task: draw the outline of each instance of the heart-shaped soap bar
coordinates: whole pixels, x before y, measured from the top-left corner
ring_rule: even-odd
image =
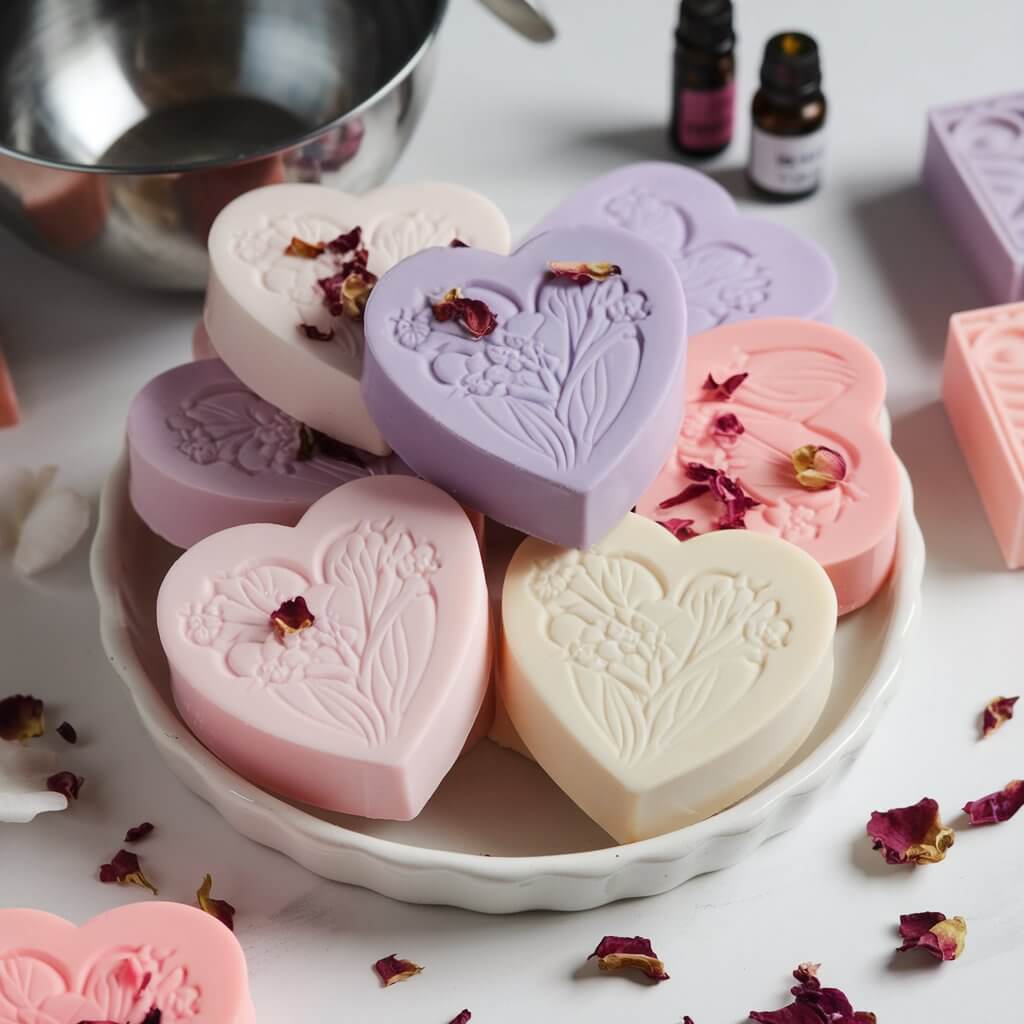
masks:
[[[157,902],[124,906],[98,916],[79,928],[60,917],[34,910],[0,909],[0,1024],[75,1024],[86,1021],[139,1024],[155,1009],[160,1010],[160,1024],[254,1024],[245,959],[236,937],[221,922],[197,909],[174,903]]]
[[[344,315],[332,316],[319,282],[340,272],[354,252],[314,251],[358,226],[361,230],[359,245],[367,250],[368,270],[378,276],[409,255],[430,246],[446,246],[456,237],[470,245],[503,253],[509,248],[509,229],[503,214],[484,196],[457,186],[439,183],[382,187],[359,197],[310,183],[275,185],[249,191],[223,208],[209,234],[210,271],[204,319],[212,346],[238,377],[257,394],[312,428],[376,455],[390,450],[365,409],[359,391],[363,344],[362,324]],[[315,248],[305,256],[288,254],[293,237]],[[301,326],[307,324],[327,340],[313,340]]]
[[[691,336],[721,324],[769,316],[790,316],[829,321],[836,288],[836,274],[830,259],[817,244],[774,222],[740,213],[730,194],[707,175],[674,163],[644,162],[625,166],[594,180],[575,193],[539,223],[531,236],[555,228],[584,224],[614,226],[631,232],[660,248],[673,262],[686,294]]]
[[[420,811],[464,747],[487,692],[490,673],[489,608],[478,542],[469,518],[456,502],[430,484],[412,477],[382,476],[352,481],[315,502],[295,528],[261,524],[239,526],[208,537],[184,553],[167,574],[157,599],[157,624],[170,667],[174,700],[185,722],[208,748],[247,779],[270,790],[319,807],[375,818],[410,819]]]
[[[835,327],[798,320],[778,318],[725,326],[693,340],[687,369],[686,414],[676,447],[654,483],[637,503],[637,512],[656,520],[687,519],[699,534],[713,528],[724,508],[710,492],[678,504],[672,501],[694,482],[686,468],[695,463],[723,472],[760,504],[744,513],[747,529],[778,536],[803,548],[825,567],[837,592],[841,615],[867,604],[883,584],[893,561],[901,499],[900,464],[878,422],[885,395],[885,374],[876,356],[859,340]],[[819,479],[800,484],[792,454],[808,445],[830,449],[842,458],[843,478],[825,487]],[[738,380],[741,373],[747,375],[732,393],[706,385]]]
[[[391,445],[414,471],[444,488],[463,503],[521,531],[572,547],[596,542],[633,506],[671,449],[681,417],[686,321],[683,294],[671,264],[659,251],[628,234],[614,229],[579,228],[555,231],[535,239],[507,258],[474,249],[432,249],[404,261],[377,284],[366,310],[366,356],[362,387],[366,406]],[[493,331],[477,338],[457,319],[439,320],[431,307],[454,287],[467,299],[483,301],[497,320]],[[615,263],[622,272],[603,280],[576,281],[550,273],[551,262]]]
[[[781,768],[806,738],[824,706],[831,684],[837,606],[834,591],[822,568],[803,551],[781,540],[740,530],[717,532],[682,543],[653,522],[631,513],[598,546],[586,551],[560,549],[529,538],[514,555],[503,586],[500,692],[516,730],[538,762],[567,795],[620,843],[644,839],[699,821],[745,796]]]

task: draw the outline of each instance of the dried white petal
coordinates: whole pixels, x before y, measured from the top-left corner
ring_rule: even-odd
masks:
[[[0,548],[10,548],[15,546],[22,523],[30,510],[36,495],[36,473],[28,467],[11,467],[0,467]]]
[[[13,563],[17,572],[31,576],[55,564],[73,549],[88,528],[90,520],[89,502],[83,496],[68,488],[51,489],[52,473],[44,486],[48,488],[33,506],[22,524],[14,555]]]
[[[34,750],[19,743],[0,741],[0,823],[29,823],[40,813],[64,810],[69,803],[63,794],[47,791],[46,779],[56,771],[56,756],[50,751]]]

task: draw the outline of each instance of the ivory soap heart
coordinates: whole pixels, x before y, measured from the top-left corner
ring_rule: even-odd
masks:
[[[376,454],[388,454],[389,448],[367,412],[358,390],[363,354],[363,326],[345,316],[331,316],[317,281],[335,274],[346,257],[326,251],[314,259],[285,254],[293,236],[311,244],[326,243],[359,225],[370,271],[378,276],[412,253],[431,246],[447,246],[454,237],[482,249],[507,252],[510,234],[503,214],[485,197],[456,185],[438,184],[386,186],[357,197],[313,184],[282,184],[251,190],[228,204],[215,220],[209,235],[210,272],[203,320],[214,348],[240,379],[256,393],[300,421],[343,442]],[[309,340],[299,326],[305,322],[334,337],[327,341]]]
[[[620,843],[658,835],[706,818],[750,793],[783,766],[809,734],[824,705],[831,686],[837,606],[834,591],[822,568],[804,552],[787,542],[745,531],[724,531],[681,542],[650,521],[631,513],[599,544],[586,551],[561,549],[531,538],[514,555],[503,587],[500,692],[515,728],[537,761],[566,794]]]
[[[523,532],[574,547],[596,542],[619,521],[653,479],[673,444],[681,417],[687,322],[682,291],[669,260],[648,244],[615,229],[579,228],[549,232],[504,258],[475,248],[433,249],[405,260],[378,283],[366,308],[366,359],[362,385],[366,406],[391,445],[415,472],[439,485],[463,503]],[[483,300],[498,319],[494,332],[476,339],[456,320],[438,321],[431,305],[456,286],[467,298]],[[550,275],[549,261],[615,262],[622,274],[583,285]]]
[[[386,476],[353,480],[317,501],[294,528],[261,524],[236,527],[208,537],[184,553],[167,574],[156,601],[159,634],[170,665],[173,696],[184,721],[209,749],[250,781],[286,796],[327,809],[369,817],[405,820],[416,816],[455,761],[472,728],[486,696],[490,674],[489,607],[479,547],[472,524],[457,503],[432,485],[412,477]],[[279,635],[269,618],[285,602],[302,596],[313,617],[312,625]]]
[[[52,914],[26,909],[0,909],[0,1024],[75,1024],[86,1021],[138,1024],[154,1009],[160,1010],[160,1024],[255,1024],[243,951],[231,931],[205,912],[180,904],[152,902],[124,906],[95,917],[80,927]]]

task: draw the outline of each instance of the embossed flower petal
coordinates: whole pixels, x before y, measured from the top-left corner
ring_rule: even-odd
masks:
[[[159,892],[143,873],[138,856],[132,852],[121,849],[112,859],[110,863],[101,865],[99,872],[99,878],[101,882],[136,886],[148,889],[155,896]]]
[[[1020,697],[1014,696],[1012,697],[997,697],[990,701],[984,710],[982,722],[982,737],[986,737],[999,728],[1013,717],[1014,708]]]
[[[903,952],[913,949],[923,949],[941,961],[955,960],[961,955],[964,949],[967,926],[965,920],[961,917],[946,918],[944,914],[937,912],[920,912],[900,916],[899,931],[903,943],[896,951]]]
[[[147,821],[128,829],[125,835],[124,841],[130,843],[139,841],[151,834],[155,828],[153,824]]]
[[[45,726],[43,701],[29,695],[17,694],[0,700],[0,739],[8,741],[22,741],[43,735]]]
[[[609,262],[591,262],[549,261],[548,266],[549,271],[554,277],[563,278],[578,284],[585,284],[591,281],[602,281],[621,274],[621,268],[616,264]]]
[[[801,486],[809,490],[819,490],[831,488],[846,478],[848,469],[845,458],[838,452],[828,447],[808,444],[794,450],[791,454],[791,460],[797,481]]]
[[[735,392],[749,376],[749,372],[741,372],[730,376],[720,383],[719,383],[710,372],[702,386],[705,391],[714,392],[716,398],[725,401],[730,399]]]
[[[68,743],[73,745],[77,743],[77,733],[74,727],[68,721],[62,721],[56,730],[57,734]]]
[[[639,970],[656,983],[669,978],[663,962],[654,951],[650,939],[639,936],[631,937],[605,936],[588,959],[598,958],[598,966],[602,972],[616,972],[629,969]]]
[[[343,255],[358,249],[362,239],[362,230],[361,226],[357,225],[347,232],[339,235],[326,244],[326,249],[330,252]]]
[[[875,1024],[877,1018],[873,1012],[854,1010],[848,997],[839,989],[822,987],[817,975],[820,964],[807,963],[799,965],[792,974],[798,983],[790,989],[795,1001],[787,1006],[775,1011],[750,1011],[749,1019],[760,1024]]]
[[[674,518],[670,518],[665,520],[660,520],[659,524],[667,530],[677,539],[681,541],[690,539],[698,535],[693,528],[694,519]]]
[[[311,627],[315,621],[315,617],[309,608],[304,597],[300,595],[292,599],[284,601],[270,616],[270,624],[278,640],[283,642],[284,638],[288,635]]]
[[[449,1022],[449,1024],[469,1024],[472,1018],[472,1013],[467,1009],[463,1009],[458,1015]]]
[[[211,896],[213,883],[211,874],[206,874],[202,884],[196,894],[199,908],[225,925],[229,930],[234,931],[234,919],[236,911],[233,905],[224,900],[216,899]]]
[[[374,963],[373,968],[385,988],[410,978],[423,971],[423,967],[411,961],[397,958],[393,953]]]
[[[70,800],[77,800],[82,786],[85,782],[84,778],[69,771],[60,771],[47,778],[47,789],[52,792],[60,793]]]
[[[285,255],[293,256],[305,259],[316,259],[325,251],[326,245],[322,242],[310,243],[294,235],[284,250]]]
[[[303,333],[307,339],[315,341],[324,342],[330,341],[334,339],[335,335],[333,328],[323,331],[317,325],[303,322],[298,325],[299,328]]]
[[[894,808],[884,812],[873,811],[866,827],[867,833],[874,843],[874,849],[882,851],[887,864],[919,864],[934,863],[944,859],[947,851],[954,843],[955,835],[954,830],[943,825],[940,819],[938,802],[930,798],[924,798],[916,804],[906,807]]]
[[[998,823],[1011,819],[1024,805],[1024,780],[1011,780],[1003,789],[966,803],[962,809],[969,815],[971,825],[981,825]]]

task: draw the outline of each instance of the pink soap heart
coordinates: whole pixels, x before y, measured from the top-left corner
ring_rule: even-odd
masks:
[[[477,538],[469,518],[454,500],[427,482],[409,477],[371,477],[347,483],[314,503],[295,527],[251,523],[210,536],[186,551],[167,573],[157,600],[158,629],[170,666],[174,700],[187,725],[209,749],[253,783],[311,805],[368,817],[406,820],[417,815],[456,759],[473,726],[487,692],[490,670],[490,624],[485,580]],[[292,633],[273,626],[270,618],[283,603],[303,598],[312,621]]]
[[[244,955],[234,935],[214,918],[196,909],[178,904],[157,902],[124,906],[100,915],[79,927],[59,917],[39,911],[20,909],[0,910],[0,1024],[78,1024],[83,1021],[140,1024],[154,1008],[161,1011],[161,1024],[254,1024]]]

